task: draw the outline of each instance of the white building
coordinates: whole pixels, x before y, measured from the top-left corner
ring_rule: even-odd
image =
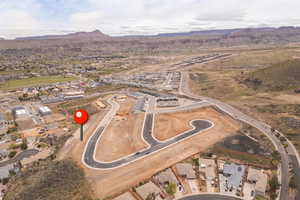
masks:
[[[38,110],[41,116],[44,116],[52,114],[52,112],[50,108],[46,106],[42,106],[41,108],[40,106]]]
[[[7,132],[8,128],[7,121],[6,121],[4,116],[1,112],[0,115],[0,135],[5,134]]]
[[[29,114],[27,110],[26,111],[25,107],[21,106],[17,107],[15,107],[12,111],[14,115],[15,118],[24,118],[29,116]]]

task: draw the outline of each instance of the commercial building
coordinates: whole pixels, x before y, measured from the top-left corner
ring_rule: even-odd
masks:
[[[145,95],[145,94],[138,92],[128,92],[127,95],[132,97],[137,98],[144,97]]]
[[[44,116],[52,114],[52,113],[51,109],[47,106],[43,106],[38,109],[38,110],[41,116]]]
[[[64,100],[69,100],[83,98],[84,96],[84,91],[67,91],[61,94],[62,95]]]
[[[54,103],[63,102],[64,100],[63,96],[40,96],[40,100],[41,100],[43,104],[47,104]]]
[[[29,116],[29,114],[27,110],[26,111],[25,107],[21,106],[19,106],[14,108],[13,107],[12,112],[15,118],[24,118]]]
[[[160,107],[174,107],[179,105],[179,101],[177,97],[175,96],[165,96],[157,98],[157,106]]]

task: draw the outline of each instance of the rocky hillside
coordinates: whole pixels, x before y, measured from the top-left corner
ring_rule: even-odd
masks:
[[[292,60],[272,65],[272,66],[262,69],[256,71],[249,74],[247,79],[246,77],[245,82],[248,86],[249,86],[255,89],[269,90],[274,91],[279,91],[291,89],[295,89],[299,88],[300,82],[300,59],[294,59],[296,60]]]
[[[81,39],[98,40],[110,39],[110,36],[104,34],[98,30],[96,30],[92,32],[80,32],[72,33],[64,35],[52,35],[38,36],[24,37],[16,38],[16,40],[39,40],[56,39]]]
[[[157,49],[179,48],[212,47],[223,47],[245,45],[278,45],[287,44],[293,42],[300,42],[300,27],[282,27],[280,28],[263,28],[241,29],[234,29],[199,31],[184,33],[159,34],[154,36],[137,36],[115,37],[111,37],[102,33],[98,30],[91,32],[80,32],[63,35],[53,35],[18,38],[15,40],[5,40],[0,42],[0,49],[13,48],[36,48],[54,46],[63,46],[65,45],[71,48],[76,47],[81,42],[80,46],[93,46],[109,48],[117,50],[144,49],[150,50]],[[95,41],[99,43],[90,43],[90,41]]]
[[[66,160],[68,161],[51,161],[39,163],[38,165],[28,169],[20,174],[9,183],[8,191],[5,195],[4,200],[92,200],[90,188],[85,178],[83,170],[80,168],[72,161]]]

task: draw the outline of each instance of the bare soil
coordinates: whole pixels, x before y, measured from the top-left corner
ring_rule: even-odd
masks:
[[[58,159],[62,159],[71,158],[84,169],[87,178],[93,187],[94,193],[96,198],[112,197],[122,193],[123,192],[145,180],[149,179],[155,174],[162,170],[171,166],[191,156],[204,151],[213,145],[225,138],[234,135],[237,130],[240,129],[240,124],[229,117],[218,112],[212,108],[201,109],[186,113],[172,113],[171,118],[184,118],[192,114],[197,119],[207,119],[214,122],[215,126],[204,132],[188,139],[178,143],[158,152],[124,166],[111,170],[96,170],[86,167],[81,161],[84,148],[88,139],[104,116],[109,108],[106,110],[94,115],[85,126],[85,134],[84,141],[80,142],[78,136],[67,142],[58,156]],[[100,156],[99,152],[103,152],[109,147],[112,148],[115,142],[110,139],[104,149],[101,145],[98,151],[98,160]],[[122,135],[126,134],[125,127],[129,125],[128,120],[122,122],[118,131],[122,133]],[[185,119],[185,123],[181,123],[183,127],[175,128],[180,134],[181,130],[190,129],[188,123],[189,119]],[[126,106],[121,105],[120,113],[129,109],[133,104],[129,98]],[[108,135],[109,130],[107,129],[106,136],[115,135],[111,130]],[[163,135],[167,137],[173,136],[168,134],[164,130]],[[173,120],[165,119],[170,123],[174,123]],[[106,157],[111,154],[106,150]],[[103,159],[108,160],[113,159],[109,157]],[[123,144],[123,151],[127,147]],[[131,144],[127,142],[129,148]],[[171,127],[168,131],[172,131]],[[79,135],[77,131],[75,135]]]
[[[192,127],[189,122],[196,119],[203,119],[212,121],[215,125],[213,126],[222,127],[224,130],[234,128],[238,128],[239,124],[233,120],[226,116],[222,115],[217,111],[211,107],[202,108],[189,111],[172,113],[168,113],[160,114],[156,115],[155,121],[154,132],[154,136],[159,140],[166,140],[173,137],[178,135],[184,132],[192,129]],[[218,135],[213,136],[215,137],[219,137]]]
[[[128,97],[125,101],[119,102],[120,108],[117,114],[108,126],[102,136],[99,142],[97,147],[96,158],[102,161],[112,161],[118,159],[136,152],[141,150],[147,147],[147,145],[143,140],[141,136],[142,129],[144,118],[144,113],[133,113],[135,102],[136,104],[136,99]]]
[[[195,118],[209,119],[215,123],[214,127],[204,132],[167,148],[149,156],[124,166],[111,170],[96,170],[87,168],[81,161],[81,157],[83,152],[83,148],[86,142],[87,134],[84,143],[77,143],[77,147],[72,147],[73,151],[69,155],[80,165],[84,168],[87,177],[93,187],[96,198],[102,198],[114,196],[119,194],[138,184],[142,181],[147,180],[160,171],[173,165],[197,153],[205,151],[205,150],[226,137],[234,135],[236,131],[240,128],[240,124],[229,117],[218,112],[211,108],[199,110],[191,113]],[[91,135],[92,126],[91,125],[87,131]],[[101,116],[100,117],[96,120],[100,120]],[[189,129],[188,124],[186,127]],[[113,142],[109,145],[112,146]]]

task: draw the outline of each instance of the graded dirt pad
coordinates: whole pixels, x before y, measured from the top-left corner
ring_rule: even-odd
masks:
[[[240,124],[229,117],[218,112],[211,108],[206,108],[195,111],[194,116],[198,116],[195,118],[209,119],[216,125],[210,129],[169,147],[165,149],[152,154],[147,157],[133,162],[127,165],[111,170],[97,170],[86,167],[81,161],[81,157],[83,150],[84,143],[76,147],[76,151],[72,152],[73,157],[77,162],[80,165],[85,169],[86,176],[93,187],[96,198],[101,198],[115,196],[138,184],[142,181],[147,180],[160,171],[173,165],[197,153],[204,151],[211,146],[226,137],[231,136],[240,128]],[[187,126],[187,130],[191,128]]]
[[[88,121],[84,126],[84,138],[82,143],[79,138],[80,132],[80,131],[79,127],[70,139],[66,141],[65,145],[62,147],[58,153],[57,158],[59,160],[68,159],[70,158],[78,162],[78,164],[81,164],[81,162],[83,151],[88,140],[98,125],[107,113],[110,108],[109,106],[107,109],[103,110],[96,114],[91,116]]]
[[[123,157],[139,151],[146,148],[148,146],[144,142],[141,136],[142,128],[144,120],[144,113],[133,113],[134,107],[137,100],[128,96],[125,101],[119,102],[120,108],[117,114],[102,134],[101,138],[97,146],[96,159],[102,161],[112,161]]]
[[[220,113],[211,107],[207,107],[205,108],[196,109],[188,111],[169,113],[157,114],[155,118],[154,135],[157,139],[162,141],[171,138],[184,132],[192,129],[192,127],[189,122],[196,119],[208,120],[214,123],[214,126],[221,127],[226,131],[226,129],[234,128],[232,129],[239,128],[239,124],[230,118]],[[220,134],[210,136],[216,138],[220,137]]]
[[[18,125],[18,129],[21,130],[33,129],[35,126],[34,122],[31,118],[28,118],[24,119],[17,119],[16,121]]]

